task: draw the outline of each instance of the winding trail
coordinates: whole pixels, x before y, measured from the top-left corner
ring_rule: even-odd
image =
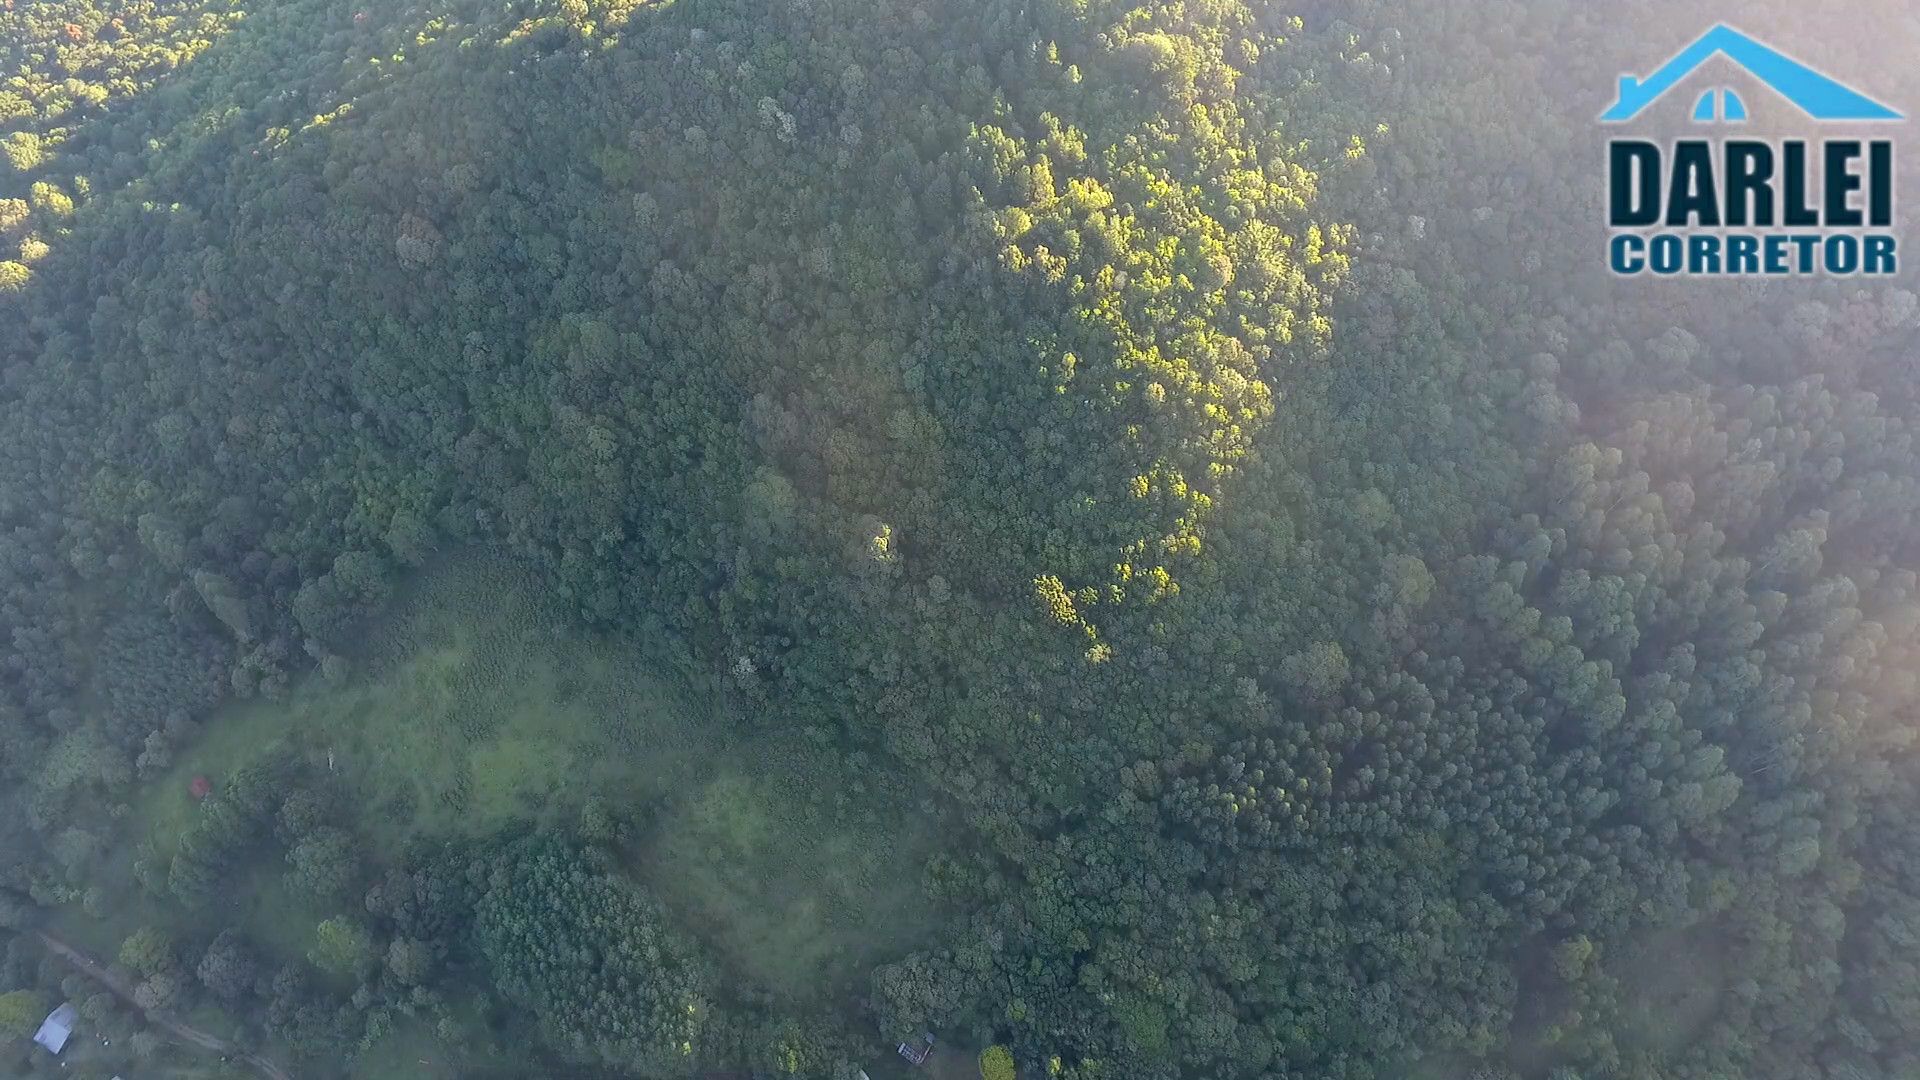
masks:
[[[151,1022],[165,1029],[186,1043],[246,1062],[270,1080],[294,1080],[293,1076],[264,1056],[246,1051],[228,1041],[186,1024],[161,1012],[141,1010]],[[100,983],[137,1010],[141,1007],[134,1001],[134,987],[128,979],[117,975],[93,958],[44,931],[37,931],[36,935],[46,948],[67,961],[80,972]]]

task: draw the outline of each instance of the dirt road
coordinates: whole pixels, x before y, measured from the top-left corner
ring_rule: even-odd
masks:
[[[159,1012],[142,1010],[150,1022],[166,1030],[184,1042],[227,1057],[244,1061],[270,1080],[294,1080],[292,1075],[261,1055],[247,1052],[232,1043]],[[134,1000],[134,988],[130,980],[117,976],[107,967],[88,955],[45,932],[37,932],[38,939],[51,951],[67,961],[80,972],[100,983],[135,1009],[140,1009]]]

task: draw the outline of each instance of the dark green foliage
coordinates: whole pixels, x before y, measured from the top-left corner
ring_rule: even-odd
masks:
[[[163,931],[153,927],[141,927],[122,941],[118,954],[118,963],[141,976],[151,976],[172,971],[178,967],[179,961],[174,944]]]
[[[308,954],[309,960],[321,971],[350,984],[367,972],[377,960],[372,942],[366,930],[355,921],[345,917],[334,917],[321,922],[315,930],[313,947]]]
[[[196,967],[196,974],[201,983],[215,996],[228,1002],[237,1002],[252,992],[260,973],[256,952],[235,928],[228,928],[213,939]]]
[[[275,823],[276,835],[280,842],[292,847],[314,837],[327,827],[334,815],[328,797],[318,789],[303,787],[288,794],[278,809]]]
[[[178,718],[198,717],[222,696],[219,655],[200,639],[183,637],[167,620],[159,618],[131,618],[114,623],[103,636],[95,669],[95,684],[102,696],[116,738],[131,741],[181,722]]]
[[[189,828],[181,835],[167,875],[167,887],[173,896],[189,906],[204,906],[240,884],[234,877],[242,855],[268,838],[285,771],[279,763],[269,760],[243,769],[224,779],[200,804]]]
[[[492,984],[513,1001],[529,1009],[541,1037],[557,1051],[580,1060],[659,1072],[680,1067],[707,1043],[704,1032],[715,1023],[709,997],[713,977],[689,946],[664,925],[660,909],[634,886],[613,874],[601,856],[544,835],[512,844],[498,853],[473,913],[474,946],[487,965]]]
[[[434,947],[429,943],[409,938],[395,938],[389,945],[385,961],[387,969],[394,979],[406,986],[417,986],[429,983],[435,974],[436,959]]]
[[[364,633],[414,569],[467,546],[517,556],[552,592],[535,634],[674,635],[718,683],[714,723],[785,732],[839,756],[846,785],[902,788],[951,830],[934,857],[890,868],[944,913],[912,951],[843,975],[866,1000],[801,1000],[709,968],[701,912],[665,911],[633,883],[669,880],[673,815],[598,800],[522,809],[557,833],[411,852],[356,834],[319,767],[265,755],[134,858],[134,878],[206,912],[263,866],[315,906],[309,970],[220,935],[194,967],[202,985],[321,1069],[407,1019],[507,1071],[843,1075],[924,1029],[1058,1080],[1472,1077],[1798,1080],[1912,1075],[1920,1066],[1916,634],[1920,635],[1919,299],[1896,282],[1618,283],[1594,257],[1598,112],[1618,77],[1702,29],[1685,5],[1364,1],[1289,7],[1218,0],[427,3],[404,10],[296,0],[246,14],[211,1],[60,0],[0,11],[0,627],[0,894],[12,929],[77,906],[111,916],[118,840],[138,781],[166,777],[225,692],[280,701],[311,668],[339,687],[409,645]],[[1901,17],[1849,44],[1820,12],[1774,6],[1752,28],[1827,67],[1915,96]],[[177,1006],[207,925],[168,944],[137,934],[130,957],[148,1001]]]
[[[301,1056],[323,1061],[337,1056],[348,1035],[350,1012],[329,998],[303,969],[289,966],[279,970],[270,981],[265,1020],[266,1032]]]
[[[293,845],[287,853],[287,887],[298,894],[311,897],[320,904],[327,905],[352,898],[359,872],[356,842],[350,834],[332,826],[320,826]]]

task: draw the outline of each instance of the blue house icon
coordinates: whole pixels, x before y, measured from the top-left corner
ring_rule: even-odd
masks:
[[[1899,113],[1832,79],[1741,32],[1722,24],[1712,29],[1644,80],[1628,74],[1620,77],[1618,101],[1601,117],[1603,122],[1617,123],[1631,121],[1710,59],[1722,53],[1816,121],[1882,121],[1903,119]],[[1709,89],[1696,104],[1692,117],[1701,121],[1717,119],[1736,121],[1747,119],[1746,105],[1730,88],[1721,93],[1717,109],[1715,92]]]

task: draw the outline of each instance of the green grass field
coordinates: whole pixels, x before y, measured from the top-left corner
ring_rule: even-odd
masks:
[[[798,738],[767,737],[742,744],[701,783],[684,788],[672,798],[636,865],[658,896],[709,942],[739,976],[799,1003],[836,999],[854,989],[852,980],[879,959],[913,950],[929,919],[921,891],[921,868],[935,841],[932,829],[901,797],[862,787],[862,776],[846,771],[835,755],[811,748]]]
[[[698,754],[706,722],[685,685],[642,659],[634,647],[554,633],[558,621],[535,600],[531,584],[493,561],[444,568],[408,592],[355,661],[360,674],[339,687],[311,679],[284,701],[251,701],[228,708],[146,793],[135,819],[150,821],[161,849],[194,809],[187,787],[195,775],[218,780],[278,742],[316,768],[330,768],[359,812],[358,832],[378,854],[393,855],[413,836],[483,835],[514,821],[546,819],[575,811],[590,794],[614,792],[641,802],[661,794]],[[615,750],[635,744],[652,748],[643,758]]]
[[[794,733],[735,735],[717,706],[718,695],[663,641],[608,641],[564,633],[530,581],[494,560],[469,560],[438,569],[404,590],[338,686],[309,678],[283,700],[238,702],[217,713],[166,773],[143,786],[114,857],[124,862],[142,840],[167,859],[197,809],[188,787],[200,775],[215,784],[268,752],[289,753],[313,770],[331,769],[366,855],[378,862],[394,858],[411,838],[481,837],[516,823],[575,820],[591,798],[640,823],[622,846],[626,865],[721,962],[732,984],[753,986],[814,1007],[850,999],[857,974],[876,961],[913,950],[937,919],[919,884],[936,835],[909,791],[886,788],[840,752]],[[237,923],[267,952],[286,960],[307,952],[317,923],[335,912],[287,890],[278,850],[267,850],[243,871],[216,916],[189,916],[128,891],[129,904],[100,921],[72,913],[76,938],[109,955],[124,934],[147,922],[202,934]],[[404,1029],[365,1054],[358,1075],[387,1078],[437,1058],[430,1033]]]

